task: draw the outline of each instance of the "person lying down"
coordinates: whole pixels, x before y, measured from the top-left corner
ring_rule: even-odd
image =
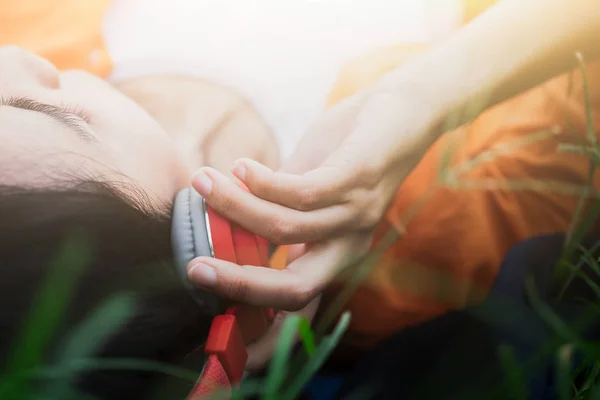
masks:
[[[189,185],[191,172],[202,165],[227,165],[226,158],[233,156],[257,157],[276,166],[277,149],[269,133],[255,116],[250,106],[238,103],[228,125],[239,130],[238,122],[255,131],[252,143],[240,147],[243,138],[232,138],[233,130],[216,126],[202,142],[200,123],[193,139],[185,136],[183,131],[172,130],[178,137],[169,136],[159,123],[133,101],[100,78],[81,71],[60,72],[48,61],[16,47],[0,47],[0,142],[0,257],[2,268],[0,295],[0,352],[2,360],[7,360],[45,279],[64,245],[78,231],[90,246],[89,262],[77,283],[62,326],[55,338],[55,350],[64,335],[112,293],[130,291],[138,294],[136,315],[101,347],[100,357],[133,358],[178,364],[205,340],[211,320],[203,315],[179,280],[173,265],[170,238],[172,202],[176,193]],[[100,372],[82,376],[81,389],[101,398],[145,398],[154,391],[161,375],[135,372]],[[180,398],[192,388],[187,382],[178,382]],[[216,156],[224,145],[232,150]],[[215,88],[212,96],[219,98]]]
[[[73,231],[83,230],[95,245],[92,259],[75,292],[65,329],[82,319],[106,295],[126,288],[141,294],[137,315],[102,348],[100,357],[141,358],[178,364],[203,341],[210,322],[203,318],[175,276],[169,240],[170,210],[174,193],[189,184],[191,170],[207,163],[227,173],[234,158],[247,157],[276,168],[278,155],[268,129],[248,104],[235,99],[231,104],[242,104],[242,126],[256,126],[257,148],[244,144],[238,128],[228,131],[214,118],[186,125],[185,120],[171,117],[178,109],[165,97],[155,96],[152,81],[140,80],[118,85],[131,99],[98,78],[81,72],[58,72],[49,62],[14,48],[2,48],[0,62],[1,130],[0,219],[2,270],[3,357],[10,351],[10,345],[62,243]],[[557,144],[568,137],[563,109],[567,106],[573,110],[571,122],[579,132],[585,127],[581,77],[576,75],[572,99],[567,98],[568,76],[562,75],[485,112],[472,123],[436,141],[401,187],[376,236],[381,237],[389,229],[406,229],[403,239],[395,243],[347,305],[354,315],[345,342],[354,348],[368,348],[404,328],[482,299],[493,282],[504,254],[515,244],[532,235],[567,230],[586,178],[587,159],[556,152]],[[466,141],[451,165],[458,167],[523,136],[544,131],[543,139],[514,149],[507,155],[478,165],[465,173],[463,184],[523,179],[552,180],[575,185],[575,191],[514,191],[475,186],[472,191],[441,186],[407,227],[401,226],[403,213],[435,183],[441,153],[456,136]],[[156,375],[133,372],[101,372],[83,375],[80,387],[100,397],[140,398],[162,382]],[[332,95],[331,104],[357,92],[403,61],[401,48],[388,48],[343,73]],[[179,99],[193,83],[164,76]],[[220,92],[226,100],[233,98],[208,84],[197,83],[212,99]],[[195,103],[197,107],[210,106],[208,101]],[[598,63],[589,65],[597,72]]]

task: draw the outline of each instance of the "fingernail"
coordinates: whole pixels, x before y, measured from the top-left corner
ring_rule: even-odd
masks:
[[[236,177],[242,181],[245,181],[246,177],[246,174],[247,170],[245,165],[240,162],[236,162],[236,163],[232,171],[232,172]]]
[[[205,264],[199,263],[191,266],[187,273],[189,281],[193,284],[204,287],[209,288],[214,287],[216,283],[217,278],[216,271],[211,267]]]
[[[194,175],[192,179],[192,183],[193,187],[197,190],[200,195],[206,197],[211,193],[212,188],[212,184],[213,184],[211,179],[204,171],[200,171]]]

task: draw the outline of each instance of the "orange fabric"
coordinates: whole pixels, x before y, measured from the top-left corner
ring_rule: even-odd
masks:
[[[0,0],[0,45],[18,45],[49,60],[61,70],[72,69],[82,69],[105,78],[113,68],[103,40],[101,29],[102,20],[111,0]]]
[[[371,345],[404,327],[424,321],[448,310],[461,307],[484,298],[497,273],[504,254],[515,244],[529,237],[541,234],[567,230],[587,176],[588,157],[558,151],[559,142],[574,143],[572,131],[581,138],[585,130],[584,100],[581,75],[576,71],[571,99],[567,98],[568,74],[560,76],[488,110],[472,123],[444,136],[434,144],[400,188],[393,205],[376,233],[377,241],[393,226],[406,231],[403,236],[388,251],[346,306],[352,313],[351,326],[346,338],[348,344],[362,347]],[[405,48],[412,55],[415,47],[394,46],[378,50],[356,61],[343,70],[331,97],[330,105],[366,87],[394,66],[389,60],[404,61]],[[458,146],[451,158],[449,169],[458,171],[471,163],[476,163],[458,176],[459,189],[450,187],[439,180],[440,159],[451,144]],[[588,65],[595,125],[600,127],[600,61]],[[543,186],[538,189],[507,188],[522,184]],[[503,146],[509,150],[488,159],[482,156],[501,150]],[[419,210],[405,227],[404,220],[414,210]],[[337,293],[332,286],[323,304]],[[568,111],[570,116],[571,132],[566,117]],[[284,248],[277,258],[283,260]]]
[[[570,108],[576,132],[585,132],[584,123],[581,78],[577,79],[573,102],[566,99],[568,77],[564,75],[489,110],[468,126],[457,130],[437,142],[400,188],[387,218],[393,224],[402,226],[402,219],[408,209],[437,184],[441,156],[453,140],[460,146],[449,166],[456,169],[487,152],[521,141],[514,149],[465,171],[458,179],[460,189],[454,189],[442,184],[424,204],[416,216],[407,226],[405,236],[394,245],[375,269],[364,287],[356,293],[349,306],[354,312],[353,330],[364,335],[385,336],[403,327],[432,317],[445,310],[460,307],[482,299],[493,282],[504,254],[515,244],[529,237],[541,234],[567,230],[587,176],[588,160],[586,156],[558,153],[559,142],[572,142],[564,111]],[[530,187],[534,181],[552,183],[538,191],[510,189],[508,185],[524,182]],[[600,122],[600,103],[596,101],[594,117],[597,127]],[[590,73],[600,72],[600,64],[590,65]],[[544,138],[528,144],[522,141],[536,138]],[[575,193],[569,192],[574,185]]]

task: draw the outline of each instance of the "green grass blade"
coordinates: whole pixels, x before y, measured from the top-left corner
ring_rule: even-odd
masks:
[[[587,400],[600,400],[600,385],[596,385],[590,392],[590,394],[587,398]]]
[[[571,400],[572,396],[571,379],[571,370],[573,349],[572,345],[562,345],[557,354],[556,367],[557,397],[558,400]]]
[[[578,269],[571,268],[570,260],[577,249],[582,249],[581,242],[584,238],[586,234],[590,231],[600,215],[600,200],[595,199],[591,204],[584,218],[577,228],[573,228],[572,235],[567,237],[564,249],[558,264],[554,268],[552,279],[553,281],[551,287],[556,288],[561,287],[558,291],[557,299],[560,300],[566,291]],[[598,247],[597,243],[591,251],[595,251]],[[589,266],[593,268],[598,264],[593,263]],[[589,251],[583,249],[584,254]]]
[[[451,169],[450,165],[454,156],[456,153],[458,146],[457,142],[461,139],[455,136],[459,136],[453,133],[454,134],[446,134],[446,141],[447,145],[442,149],[442,153],[440,156],[440,160],[438,170],[438,180],[450,186],[454,186],[456,177],[455,174],[450,174]]]
[[[360,263],[355,268],[352,275],[341,291],[325,311],[316,328],[317,335],[321,336],[325,332],[330,328],[333,322],[344,308],[348,301],[359,286],[368,276],[372,270],[382,258],[384,254],[400,237],[400,233],[391,227],[388,231],[376,246],[376,248],[371,250]]]
[[[587,181],[585,188],[579,199],[575,209],[574,215],[567,233],[565,253],[563,259],[570,259],[576,245],[577,246],[598,218],[600,214],[600,207],[598,200],[594,201],[587,214],[583,219],[581,216],[585,205],[590,196],[593,187],[595,173],[597,165],[592,156],[589,161]],[[598,153],[597,143],[594,126],[592,118],[592,114],[587,75],[582,55],[578,52],[576,55],[583,79],[587,127],[587,137],[589,146],[580,148],[587,152],[589,148],[592,153]],[[557,266],[553,279],[554,283],[570,281],[566,276],[564,264]],[[564,292],[564,287],[560,294]]]
[[[595,294],[598,300],[599,298],[600,300],[600,286],[595,282],[586,274],[582,272],[579,272],[578,275],[581,279],[583,279],[586,283],[592,290]]]
[[[582,246],[579,246],[580,250],[583,254],[581,258],[594,272],[596,276],[600,277],[600,267],[596,259],[592,256],[591,252]],[[578,276],[585,281],[588,286],[593,290],[596,296],[596,302],[600,300],[600,286],[583,271],[579,270],[578,272]]]
[[[36,393],[31,400],[102,400],[88,394],[83,394],[74,390],[69,389],[64,392],[58,398],[55,394],[49,393],[45,391],[40,393],[41,392]]]
[[[596,382],[600,373],[600,367],[598,363],[596,361],[592,367],[590,372],[586,375],[584,383],[583,383],[579,389],[580,394],[581,393],[585,393],[589,391],[594,389],[595,385]]]
[[[195,383],[198,378],[198,372],[179,367],[167,365],[159,362],[149,360],[137,359],[78,359],[67,363],[55,366],[50,366],[30,371],[27,375],[32,378],[48,380],[55,379],[63,379],[73,374],[82,372],[103,370],[112,371],[124,371],[153,372],[171,376],[176,378]]]
[[[304,348],[308,356],[312,356],[316,349],[315,340],[315,336],[310,325],[310,323],[306,318],[302,318],[298,326],[298,331]]]
[[[265,383],[265,391],[262,397],[264,399],[275,399],[288,374],[289,366],[289,358],[303,317],[295,315],[289,315],[284,320],[278,340],[273,358],[270,363]]]
[[[544,129],[527,134],[524,134],[515,139],[508,140],[504,142],[496,144],[490,148],[475,155],[453,166],[449,172],[456,180],[468,172],[485,164],[492,162],[497,158],[503,156],[509,156],[514,150],[532,145],[543,141],[556,135],[556,132],[552,129]]]
[[[129,294],[117,294],[110,298],[94,311],[92,315],[79,325],[63,344],[62,349],[59,351],[56,363],[59,369],[61,364],[92,357],[95,353],[109,337],[115,331],[133,314],[135,306],[133,296]],[[56,399],[66,399],[75,376],[66,376],[62,379],[53,381],[51,385],[46,389],[46,393],[52,395]]]
[[[588,210],[581,222],[578,228],[578,230],[574,235],[572,240],[574,244],[578,244],[582,241],[585,236],[592,228],[597,221],[600,216],[600,199],[595,199],[590,205]]]
[[[532,276],[528,276],[525,280],[525,287],[527,296],[534,311],[561,337],[571,342],[578,342],[578,335],[563,321],[552,311],[552,309],[542,302],[537,293]]]
[[[499,358],[506,377],[506,383],[508,391],[508,398],[514,400],[526,400],[528,396],[527,393],[523,371],[521,366],[517,362],[512,348],[506,345],[501,345],[498,350],[499,354]]]
[[[582,74],[584,92],[585,100],[585,108],[587,137],[590,144],[595,145],[597,144],[597,139],[595,133],[595,129],[594,125],[590,94],[589,89],[589,83],[583,55],[581,53],[577,53],[576,56],[578,62],[579,68]]]
[[[591,301],[584,299],[583,302],[589,312],[593,312],[594,313],[594,317],[596,318],[600,317],[600,306],[597,302]]]
[[[569,269],[571,272],[569,276],[565,279],[563,286],[558,294],[557,299],[562,299],[568,288],[576,276],[582,278],[595,293],[598,300],[600,300],[600,287],[585,273],[581,269],[584,264],[589,265],[594,272],[600,277],[600,268],[596,260],[592,256],[590,251],[580,245],[579,249],[582,253],[580,260],[576,265],[572,265],[565,257],[571,254],[563,255],[557,266],[565,270]],[[592,251],[596,251],[600,244],[593,245]]]
[[[25,373],[43,363],[47,348],[56,330],[60,325],[70,301],[76,282],[88,264],[91,256],[91,246],[83,235],[74,235],[67,239],[64,245],[60,250],[58,257],[51,267],[35,302],[18,341],[14,347],[14,351],[8,362],[0,384],[0,398],[5,399],[22,398],[27,383],[24,379]]]
[[[205,400],[241,400],[245,398],[263,394],[264,388],[264,383],[260,380],[253,380],[251,381],[245,381],[240,384],[240,386],[231,390],[229,388],[217,390],[209,395]]]
[[[298,397],[303,389],[317,372],[338,344],[349,325],[351,317],[349,312],[345,312],[341,317],[332,334],[322,340],[315,353],[308,361],[292,381],[284,396],[279,397],[282,399],[294,400]]]
[[[580,245],[579,248],[583,255],[582,257],[583,259],[596,275],[600,278],[600,264],[597,259],[593,257],[592,252],[596,251],[600,247],[600,243],[596,243],[590,250]]]
[[[587,232],[586,228],[580,225],[581,215],[588,199],[591,193],[591,189],[593,185],[596,166],[593,161],[590,160],[589,162],[587,183],[578,201],[572,221],[567,233],[567,240],[566,238],[567,245],[574,243],[580,243],[578,242]],[[595,217],[592,221],[592,224],[598,216],[598,202],[597,200],[593,203],[591,211],[596,213]],[[590,215],[589,211],[587,217],[582,220],[582,223],[589,221]],[[578,236],[574,236],[576,232]]]
[[[107,300],[89,317],[79,326],[75,330],[66,341],[61,352],[59,354],[58,363],[67,362],[78,359],[92,356],[95,352],[111,334],[117,330],[134,312],[135,306],[133,295],[126,293],[114,295]]]

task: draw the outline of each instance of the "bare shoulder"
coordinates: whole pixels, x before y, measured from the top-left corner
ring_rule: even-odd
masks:
[[[228,172],[234,160],[241,157],[252,158],[273,168],[278,167],[279,155],[275,139],[269,126],[251,103],[233,90],[198,78],[178,75],[150,75],[121,82],[115,85],[121,91],[136,102],[158,121],[173,138],[183,156],[192,170],[204,165],[208,165],[224,172]]]

